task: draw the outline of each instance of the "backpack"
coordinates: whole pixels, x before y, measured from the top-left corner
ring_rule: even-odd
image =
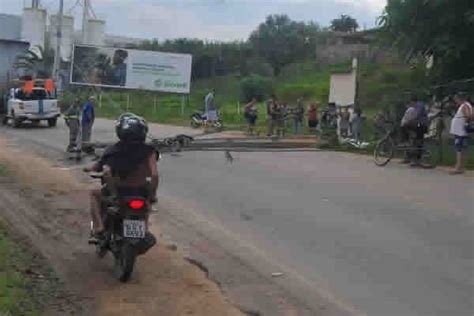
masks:
[[[415,106],[417,113],[417,123],[423,126],[428,126],[428,121],[429,123],[428,116],[425,106],[422,102],[417,102],[416,107]]]
[[[471,114],[470,117],[466,117],[465,129],[466,133],[471,134],[469,133],[474,133],[474,113],[473,108],[471,105],[470,108],[469,106]]]

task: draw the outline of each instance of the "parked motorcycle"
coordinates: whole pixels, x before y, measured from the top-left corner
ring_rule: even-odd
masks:
[[[203,113],[199,112],[196,112],[191,115],[191,125],[194,129],[195,128],[203,127],[207,121],[207,115]],[[221,129],[222,127],[222,123],[220,120],[214,122],[208,126],[216,129]]]
[[[327,108],[322,111],[321,120],[323,124],[331,128],[337,128],[337,113],[333,110],[329,108]]]
[[[104,238],[97,241],[90,241],[90,243],[96,245],[96,252],[99,257],[104,257],[109,250],[114,258],[114,275],[122,282],[127,282],[130,278],[133,271],[136,257],[145,253],[156,244],[156,240],[154,236],[147,231],[147,219],[150,212],[151,212],[150,197],[152,193],[151,186],[151,180],[147,181],[147,185],[142,188],[134,188],[120,187],[115,184],[113,178],[106,177],[101,173],[91,173],[90,176],[96,179],[100,179],[103,185],[101,198],[102,217],[105,229]]]

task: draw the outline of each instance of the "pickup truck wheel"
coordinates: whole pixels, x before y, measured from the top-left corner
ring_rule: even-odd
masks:
[[[50,127],[55,127],[57,123],[57,119],[55,118],[53,119],[49,119],[47,120],[49,128]]]
[[[18,118],[13,117],[13,127],[15,128],[19,128],[21,126],[22,122],[22,120]]]

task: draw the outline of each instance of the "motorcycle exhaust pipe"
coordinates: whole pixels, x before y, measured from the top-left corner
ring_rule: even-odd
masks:
[[[91,245],[97,245],[98,243],[98,241],[94,238],[93,237],[93,223],[91,220],[90,225],[90,237],[88,241],[88,244]]]

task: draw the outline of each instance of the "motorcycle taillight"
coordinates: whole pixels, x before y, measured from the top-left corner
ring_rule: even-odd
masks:
[[[145,205],[145,201],[144,200],[134,199],[135,200],[130,200],[128,203],[128,205],[131,209],[136,210],[142,209]]]

